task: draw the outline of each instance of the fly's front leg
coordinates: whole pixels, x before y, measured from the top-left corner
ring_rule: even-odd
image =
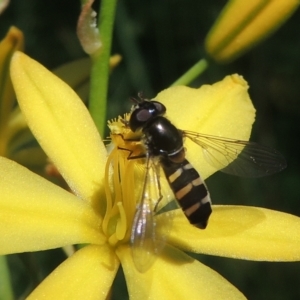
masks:
[[[122,147],[118,147],[119,150],[128,151],[129,153],[128,157],[126,158],[129,160],[145,158],[146,157],[146,153],[144,153],[137,155],[133,155],[133,152],[135,151]],[[132,138],[126,138],[121,134],[117,134],[124,140],[122,141],[129,142],[140,142],[141,140],[141,138],[140,137]]]
[[[129,154],[127,158],[127,160],[131,160],[136,159],[145,158],[146,156],[146,154],[142,154],[133,156],[132,153],[133,155],[133,151],[129,149],[120,147],[118,147],[119,150],[128,151],[129,153]]]

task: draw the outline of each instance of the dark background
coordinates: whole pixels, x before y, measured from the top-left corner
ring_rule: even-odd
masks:
[[[219,65],[212,63],[207,71],[192,85],[196,87],[204,83],[213,83],[232,73],[240,73],[250,84],[250,94],[257,111],[257,119],[253,129],[252,140],[280,150],[287,159],[288,168],[279,174],[260,179],[241,179],[217,173],[206,181],[215,204],[234,204],[260,206],[293,214],[300,216],[300,174],[299,170],[300,162],[300,48],[299,23],[300,11],[297,11],[278,32],[245,55],[229,65]],[[127,111],[130,106],[129,97],[136,95],[138,91],[143,91],[149,98],[154,96],[161,90],[167,87],[196,62],[205,55],[203,47],[204,38],[226,2],[219,0],[152,0],[147,2],[138,0],[119,1],[114,34],[113,52],[123,55],[123,61],[111,76],[109,92],[109,119]],[[80,1],[62,0],[12,0],[10,6],[0,17],[0,37],[4,37],[10,25],[15,25],[24,32],[26,44],[25,52],[50,69],[84,56],[76,36],[76,24],[80,9]],[[205,256],[200,256],[200,260],[220,273],[245,294],[250,299],[300,299],[300,263],[273,263],[245,261]],[[10,266],[13,270],[13,281],[17,296],[21,296],[29,284],[34,284],[54,268],[64,257],[60,250],[36,253],[34,257],[25,255],[9,255]],[[30,283],[27,278],[28,270],[41,263],[43,267],[38,269],[38,276],[32,278]],[[123,288],[117,287],[113,298],[122,299]],[[117,280],[122,281],[122,274]]]

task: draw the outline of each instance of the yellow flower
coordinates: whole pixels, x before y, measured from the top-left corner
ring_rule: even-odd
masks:
[[[75,93],[65,84],[36,62],[21,53],[16,53],[12,59],[11,74],[20,105],[30,127],[40,143],[66,180],[75,194],[69,193],[6,158],[0,158],[0,220],[1,254],[43,250],[74,244],[89,244],[69,258],[48,276],[32,293],[27,299],[106,299],[117,271],[121,264],[126,278],[130,299],[196,299],[228,299],[246,299],[240,292],[216,272],[185,254],[183,250],[229,257],[256,260],[287,261],[300,260],[300,219],[294,216],[257,207],[227,206],[214,206],[212,217],[206,230],[200,230],[190,225],[180,210],[175,210],[172,230],[167,243],[148,271],[141,273],[136,269],[132,259],[129,239],[136,202],[135,191],[142,184],[130,168],[137,166],[137,162],[127,160],[122,150],[115,148],[107,158],[106,150],[87,110]],[[178,126],[183,128],[183,123],[192,130],[198,129],[208,134],[230,136],[234,138],[248,139],[254,119],[254,110],[247,93],[247,83],[240,77],[234,74],[211,86],[207,85],[197,89],[178,87],[167,89],[156,97],[168,107],[168,116]],[[198,157],[199,152],[188,145],[187,157],[201,172],[204,179],[215,171]],[[164,213],[157,216],[158,232],[163,232],[169,221]],[[187,118],[183,121],[180,111],[183,104]],[[119,161],[111,165],[107,161],[115,158]]]
[[[280,27],[293,13],[299,7],[299,0],[254,0],[250,1],[238,0],[230,0],[226,5],[208,35],[205,42],[205,47],[208,54],[214,58],[218,62],[224,63],[229,62],[235,59],[270,35]]]

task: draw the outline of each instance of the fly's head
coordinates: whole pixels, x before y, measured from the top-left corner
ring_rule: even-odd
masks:
[[[134,132],[138,130],[143,129],[149,121],[153,120],[155,117],[164,115],[166,112],[166,107],[161,103],[155,100],[149,100],[144,98],[143,99],[141,95],[139,95],[140,99],[131,98],[134,102],[134,104],[131,110],[131,113],[130,118],[128,124],[129,128]]]

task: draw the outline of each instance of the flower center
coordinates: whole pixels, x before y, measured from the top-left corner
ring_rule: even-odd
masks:
[[[130,129],[126,128],[121,120],[128,119],[128,115],[125,115],[124,118],[119,118],[108,123],[111,130],[111,135],[112,143],[107,147],[114,146],[109,155],[106,166],[105,175],[105,191],[107,202],[106,211],[102,225],[103,232],[106,234],[110,245],[115,246],[119,243],[128,242],[131,232],[132,224],[136,207],[137,197],[142,186],[143,166],[141,159],[128,159],[129,155],[134,156],[141,154],[145,150],[139,141],[127,141],[132,138]]]

